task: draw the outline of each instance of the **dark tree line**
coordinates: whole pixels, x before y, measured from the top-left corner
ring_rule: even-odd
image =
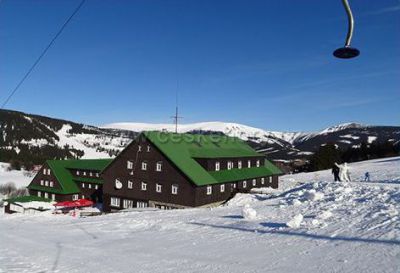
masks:
[[[329,143],[320,147],[319,150],[312,155],[308,163],[303,166],[301,171],[315,171],[332,168],[335,162],[339,163],[348,162],[348,163],[372,159],[396,156],[400,154],[400,145],[395,145],[391,142],[387,141],[382,143],[376,143],[368,144],[363,142],[359,148],[348,147],[348,148],[344,150],[340,149],[333,143]]]

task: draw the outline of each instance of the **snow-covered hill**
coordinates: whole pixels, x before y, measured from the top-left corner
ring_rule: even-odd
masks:
[[[48,214],[32,215],[0,215],[0,272],[175,272],[370,272],[400,272],[400,223],[399,219],[400,205],[400,157],[351,163],[351,174],[355,181],[350,183],[333,183],[330,170],[317,172],[283,176],[280,188],[267,194],[240,194],[230,201],[228,205],[212,209],[203,208],[163,211],[135,211],[84,218]],[[371,174],[372,182],[360,182],[367,169]]]

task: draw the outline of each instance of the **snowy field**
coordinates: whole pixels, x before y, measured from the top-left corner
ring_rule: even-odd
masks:
[[[0,272],[380,272],[400,272],[400,157],[351,164],[351,176],[357,182],[343,183],[333,183],[330,170],[311,173],[282,176],[282,188],[265,194],[240,194],[225,206],[212,209],[188,209],[182,210],[129,212],[84,218],[76,218],[46,214],[28,216],[20,215],[0,215]],[[372,182],[359,182],[367,169],[371,174]]]

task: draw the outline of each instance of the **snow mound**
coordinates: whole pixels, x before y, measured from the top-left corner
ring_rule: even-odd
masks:
[[[314,189],[312,189],[304,193],[304,196],[307,200],[312,201],[316,201],[320,200],[324,198],[324,193],[320,192],[318,192]]]
[[[251,206],[247,204],[243,207],[242,212],[242,216],[244,219],[251,220],[255,220],[257,217],[257,213],[255,209],[254,211],[254,209],[250,207]]]
[[[291,220],[286,223],[287,226],[291,228],[299,228],[303,220],[303,215],[301,214],[297,214],[296,216],[291,219]]]

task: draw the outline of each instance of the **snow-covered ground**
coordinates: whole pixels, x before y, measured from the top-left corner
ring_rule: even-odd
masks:
[[[212,209],[203,208],[165,211],[149,210],[135,211],[84,218],[59,215],[55,216],[45,212],[39,215],[0,215],[0,272],[380,272],[400,272],[400,157],[361,162],[352,164],[352,176],[356,182],[344,183],[334,183],[329,170],[318,172],[283,176],[280,190],[266,190],[267,194],[240,194],[225,206]],[[371,174],[372,182],[359,182],[367,169]]]
[[[26,186],[30,183],[33,178],[33,173],[20,170],[21,171],[16,170],[8,171],[9,164],[0,162],[0,184],[5,184],[10,182],[14,183],[17,188]]]

